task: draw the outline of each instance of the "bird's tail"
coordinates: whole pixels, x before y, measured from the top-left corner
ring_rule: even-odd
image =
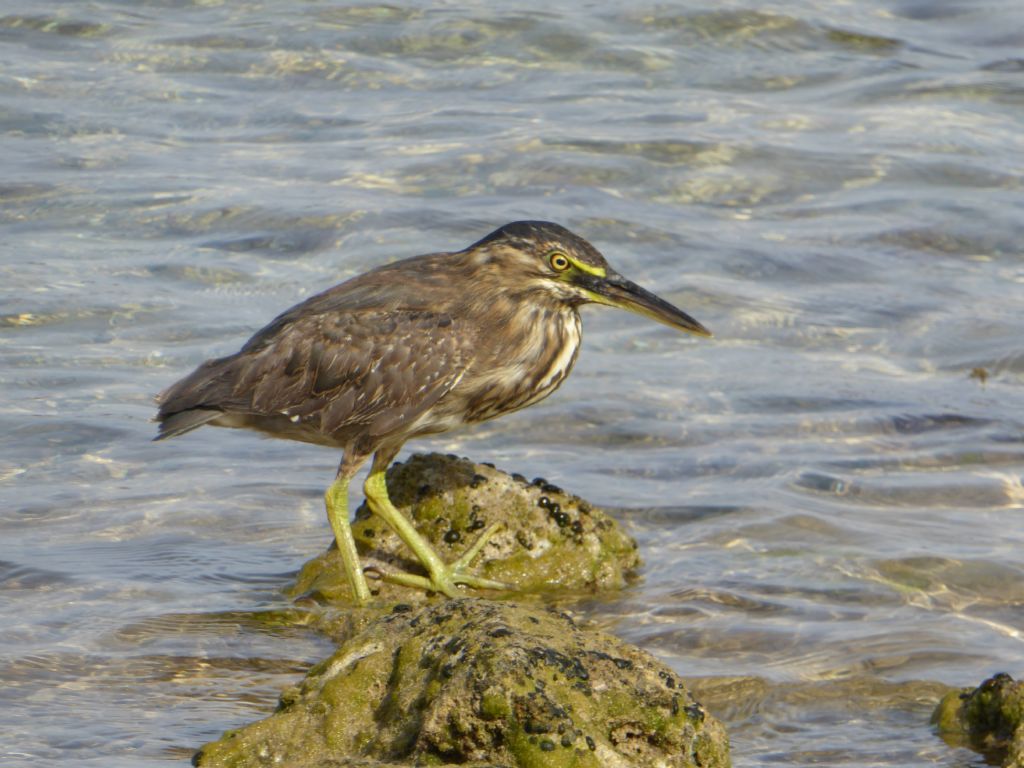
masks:
[[[166,415],[160,414],[159,434],[153,439],[156,441],[174,437],[187,433],[213,420],[223,414],[219,409],[197,408]]]
[[[191,431],[223,415],[224,410],[219,403],[223,396],[219,389],[223,389],[224,379],[223,372],[235,357],[234,356],[206,361],[190,374],[162,391],[156,398],[159,408],[156,420],[159,424],[159,434],[153,440],[160,440],[175,437]]]

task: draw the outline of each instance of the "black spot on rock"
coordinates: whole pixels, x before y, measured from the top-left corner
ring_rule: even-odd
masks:
[[[553,649],[538,646],[530,650],[531,656],[534,660],[556,668],[567,678],[585,681],[589,680],[589,673],[579,659],[575,659]]]

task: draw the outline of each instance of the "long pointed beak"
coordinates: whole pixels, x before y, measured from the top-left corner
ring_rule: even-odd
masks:
[[[606,276],[587,275],[580,280],[578,284],[583,287],[595,302],[627,310],[650,318],[682,331],[701,336],[710,337],[712,333],[697,320],[673,305],[615,272],[609,269]]]

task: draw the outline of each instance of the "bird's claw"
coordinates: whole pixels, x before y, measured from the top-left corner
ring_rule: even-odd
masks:
[[[381,579],[385,581],[403,586],[421,589],[425,591],[441,593],[449,597],[454,598],[464,595],[463,591],[459,589],[459,585],[476,589],[511,590],[512,586],[502,582],[455,571],[448,569],[445,573],[437,574],[433,577],[427,577],[401,572],[380,572]]]
[[[466,570],[493,536],[503,528],[502,523],[495,523],[486,529],[465,553],[452,563],[432,571],[427,577],[401,572],[396,573],[379,572],[382,579],[391,583],[441,593],[453,598],[458,597],[464,593],[458,587],[463,586],[477,589],[510,590],[512,586],[503,582],[474,575]]]

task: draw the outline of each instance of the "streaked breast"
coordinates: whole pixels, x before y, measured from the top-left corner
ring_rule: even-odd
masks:
[[[519,343],[510,347],[504,355],[495,354],[484,368],[475,367],[464,379],[459,388],[465,396],[465,422],[476,422],[489,419],[524,408],[543,399],[556,390],[569,374],[577,357],[581,340],[581,322],[577,311],[567,308],[533,310],[529,317],[521,318],[530,330]]]

